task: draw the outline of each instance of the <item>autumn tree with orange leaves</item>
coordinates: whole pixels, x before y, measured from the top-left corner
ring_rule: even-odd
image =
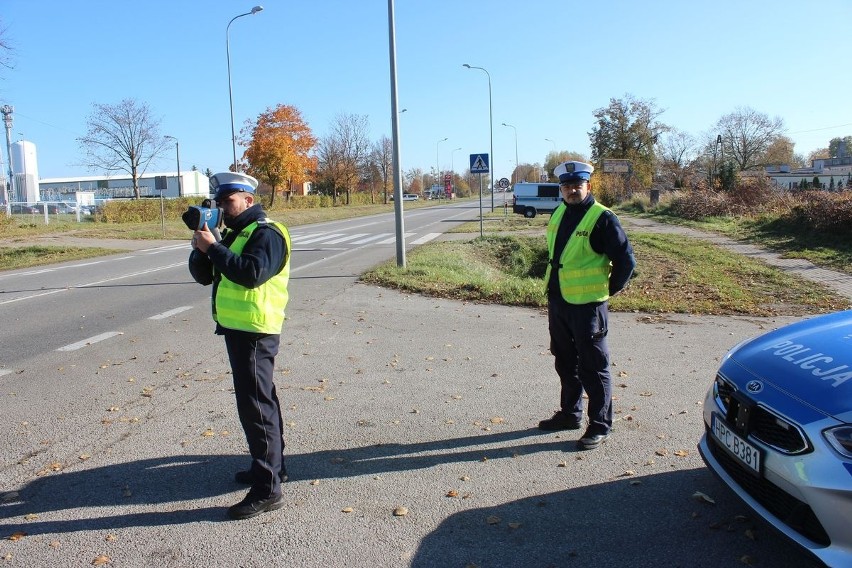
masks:
[[[303,121],[300,111],[294,106],[278,104],[275,108],[269,108],[258,116],[256,123],[248,121],[241,132],[243,139],[240,143],[247,148],[243,157],[248,163],[246,172],[272,188],[270,207],[274,204],[276,194],[283,189],[288,197],[293,184],[302,183],[308,179],[309,172],[316,170],[316,159],[309,154],[317,142],[309,126]]]

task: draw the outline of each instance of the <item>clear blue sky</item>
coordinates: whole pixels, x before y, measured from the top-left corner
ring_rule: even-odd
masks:
[[[665,109],[660,121],[697,136],[709,133],[720,117],[744,106],[783,120],[797,152],[805,155],[837,136],[852,135],[852,75],[848,68],[851,0],[698,1],[566,0],[395,0],[399,107],[408,109],[400,117],[402,167],[466,169],[469,154],[489,151],[488,80],[484,72],[462,68],[464,63],[488,69],[492,85],[494,169],[497,178],[511,175],[515,160],[515,130],[521,163],[541,163],[552,149],[589,153],[588,133],[594,125],[593,111],[628,93]],[[82,156],[75,139],[84,134],[93,103],[112,104],[131,97],[147,104],[161,121],[161,132],[179,138],[181,169],[226,170],[231,159],[225,28],[232,17],[251,10],[253,0],[2,0],[0,23],[12,48],[12,69],[0,68],[0,102],[14,106],[13,141],[22,137],[37,145],[40,178],[91,175],[79,165]],[[391,131],[387,0],[260,0],[264,11],[235,20],[229,31],[236,128],[276,104],[295,105],[318,137],[324,136],[334,117],[340,113],[367,115],[374,141]],[[174,156],[166,156],[153,170],[174,171]]]

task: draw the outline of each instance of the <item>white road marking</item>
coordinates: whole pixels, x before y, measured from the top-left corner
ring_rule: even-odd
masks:
[[[379,233],[360,240],[354,241],[350,244],[362,244],[370,242],[378,239],[385,238],[393,233]]]
[[[416,245],[423,244],[432,240],[440,236],[443,233],[429,233],[420,238],[410,242],[409,244]]]
[[[165,319],[188,310],[192,309],[192,306],[182,306],[147,318],[151,320],[156,320]]]
[[[119,335],[123,335],[123,332],[119,332],[106,332],[79,342],[58,348],[57,351],[72,351],[80,349],[87,346]]]
[[[302,245],[304,244],[311,243],[324,240],[330,238],[334,238],[343,236],[342,232],[337,234],[325,234],[318,236],[313,236],[308,238],[302,239],[291,239],[294,244]]]
[[[184,266],[184,261],[179,263],[176,263],[133,273],[123,275],[111,278],[76,286],[74,288],[83,288],[97,285],[113,281],[131,277],[143,275],[180,266]]]
[[[14,372],[13,370],[5,369],[0,369],[0,377],[10,374]]]
[[[65,288],[63,289],[52,290],[35,294],[30,294],[30,295],[4,301],[0,301],[0,305],[4,305],[13,303],[18,301],[30,299],[53,294],[67,291],[69,289]]]
[[[377,244],[394,244],[396,241],[396,236],[390,238],[380,241],[379,240]],[[403,236],[404,240],[405,239],[414,235],[416,233],[405,233]]]
[[[355,234],[335,239],[322,243],[327,245],[336,244],[368,235],[364,233],[358,233],[360,234]]]

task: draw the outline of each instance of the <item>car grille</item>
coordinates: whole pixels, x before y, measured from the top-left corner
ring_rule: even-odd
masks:
[[[748,472],[718,444],[708,430],[707,440],[710,451],[723,468],[735,481],[744,490],[759,503],[788,526],[805,537],[818,544],[826,546],[830,545],[830,539],[811,508],[805,503],[795,498],[764,478],[759,478]]]
[[[745,437],[750,436],[783,454],[798,454],[810,450],[809,442],[797,426],[761,406],[757,406],[748,425],[748,432],[738,432]],[[720,375],[717,375],[715,383],[715,397],[717,404],[731,423],[735,422],[734,418],[738,410],[738,399],[734,395],[736,388]]]

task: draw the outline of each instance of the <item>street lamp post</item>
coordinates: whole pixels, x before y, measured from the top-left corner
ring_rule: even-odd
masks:
[[[511,127],[514,131],[515,149],[515,162],[516,166],[515,171],[513,177],[513,184],[518,182],[518,178],[517,180],[519,170],[518,155],[517,132],[516,127],[510,124],[502,123],[503,126]]]
[[[494,211],[494,164],[495,164],[493,152],[493,125],[491,81],[489,72],[482,67],[472,66],[468,64],[463,64],[464,67],[471,69],[478,69],[483,71],[487,75],[488,81],[489,103],[489,121],[490,143],[490,167],[491,197],[491,210]]]
[[[177,181],[178,179],[178,196],[181,197],[183,196],[182,191],[182,180],[180,172],[179,144],[178,139],[172,136],[167,135],[163,138],[174,140],[176,149]]]
[[[236,144],[232,91],[230,59],[229,40],[229,29],[231,24],[238,18],[248,15],[252,15],[263,10],[262,6],[258,5],[253,7],[250,11],[236,16],[230,20],[226,28],[226,50],[227,60],[228,82],[230,111],[233,157],[233,171],[238,171],[237,163]]]
[[[451,151],[451,190],[453,194],[455,193],[454,188],[454,180],[455,176],[454,171],[454,152],[459,151],[463,148],[460,147],[456,148]]]
[[[548,138],[545,138],[544,140],[550,142],[553,146],[553,150],[555,154],[556,151],[556,143],[552,140]]]
[[[441,182],[440,178],[439,155],[439,150],[438,150],[440,143],[448,140],[448,137],[446,137],[437,141],[436,146],[436,185],[440,185]]]

